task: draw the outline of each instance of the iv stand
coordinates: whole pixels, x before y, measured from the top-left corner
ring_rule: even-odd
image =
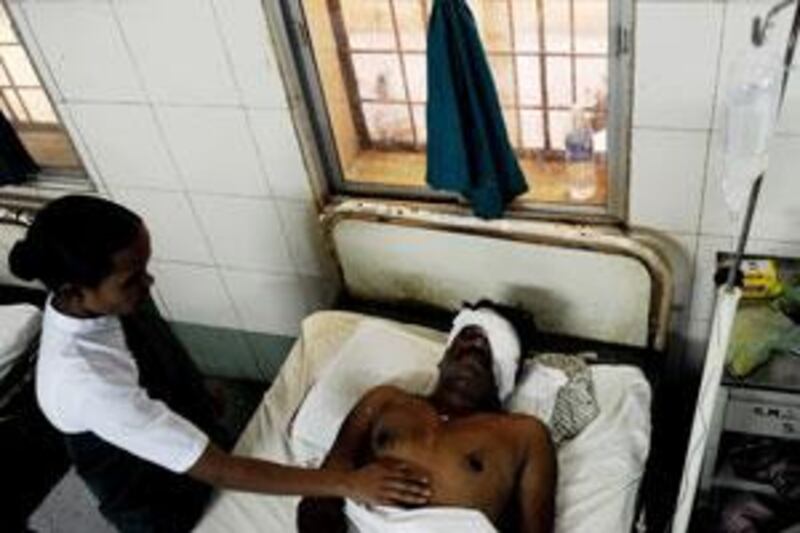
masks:
[[[753,21],[751,40],[755,46],[763,45],[768,30],[772,24],[771,19],[779,12],[793,3],[797,3],[794,17],[784,57],[784,70],[777,112],[779,114],[783,105],[788,81],[792,65],[797,41],[800,30],[800,0],[784,0],[769,10],[762,22],[761,17],[756,17]],[[752,220],[765,173],[761,173],[754,182],[750,190],[747,207],[736,249],[733,266],[729,270],[725,288],[728,292],[732,291],[736,280],[736,276],[740,268],[751,228]]]

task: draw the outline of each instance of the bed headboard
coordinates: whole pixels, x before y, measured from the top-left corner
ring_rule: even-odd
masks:
[[[355,298],[392,303],[415,302],[455,311],[464,302],[485,298],[525,308],[533,313],[541,329],[548,332],[646,348],[663,349],[666,335],[672,290],[672,278],[667,264],[656,251],[613,228],[518,220],[483,221],[453,213],[433,212],[407,205],[373,201],[349,200],[329,207],[322,218],[340,268],[345,290]]]

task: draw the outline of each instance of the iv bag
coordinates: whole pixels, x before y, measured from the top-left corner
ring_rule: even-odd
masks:
[[[722,187],[725,201],[730,211],[736,216],[743,213],[753,183],[758,176],[766,170],[768,161],[768,149],[776,124],[783,73],[783,66],[779,57],[772,52],[765,50],[750,50],[733,62],[724,102],[723,145],[723,172]]]

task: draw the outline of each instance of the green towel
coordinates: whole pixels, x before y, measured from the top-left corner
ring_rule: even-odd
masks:
[[[494,83],[473,17],[464,0],[435,0],[429,26],[427,57],[428,61],[427,144],[427,183],[434,188],[458,192],[470,201],[476,215],[485,218],[499,218],[507,204],[527,190],[527,185],[507,136],[505,125]]]

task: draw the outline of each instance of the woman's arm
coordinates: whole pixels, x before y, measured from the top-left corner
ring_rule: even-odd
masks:
[[[219,487],[242,491],[289,495],[350,498],[359,501],[375,504],[421,504],[426,502],[429,494],[426,478],[403,464],[389,465],[373,464],[357,470],[323,469],[309,469],[286,466],[263,460],[229,455],[210,443],[199,459],[187,472],[191,477]]]

